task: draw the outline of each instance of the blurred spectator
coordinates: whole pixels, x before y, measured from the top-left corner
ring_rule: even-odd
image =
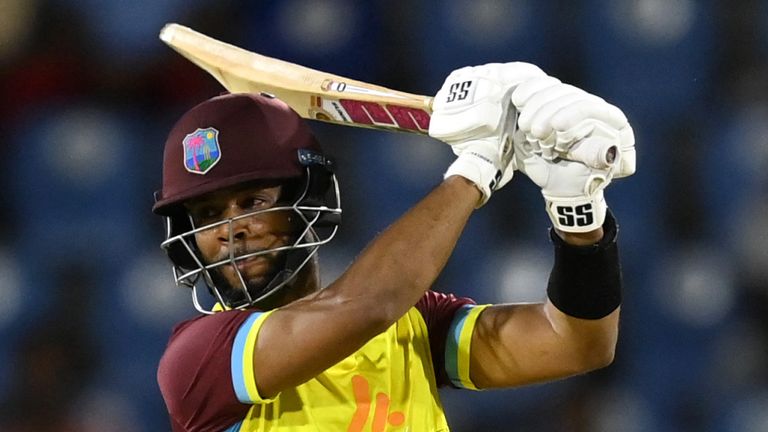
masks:
[[[88,299],[92,297],[96,288],[86,268],[75,266],[59,268],[56,279],[58,283],[52,291],[56,308],[21,338],[9,366],[15,371],[8,394],[0,406],[0,430],[7,432],[71,432],[84,430],[79,422],[80,415],[76,408],[91,378],[100,366],[98,352],[89,329],[91,325],[88,321]]]

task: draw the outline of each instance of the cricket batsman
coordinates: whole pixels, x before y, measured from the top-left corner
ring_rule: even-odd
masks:
[[[532,64],[517,62],[466,67],[451,72],[436,95],[429,133],[449,146],[456,158],[435,188],[371,242],[337,280],[321,285],[316,251],[333,238],[341,223],[341,207],[334,165],[302,119],[279,99],[253,94],[229,94],[206,100],[185,113],[170,132],[165,144],[162,185],[152,211],[166,219],[168,235],[162,246],[171,260],[177,283],[191,289],[195,305],[203,314],[175,326],[159,365],[157,379],[175,432],[332,431],[449,431],[437,389],[443,385],[468,390],[506,388],[582,374],[612,363],[617,340],[622,281],[617,243],[618,227],[602,193],[612,180],[635,173],[634,134],[622,111],[600,98],[550,76]],[[515,177],[527,175],[541,190],[554,256],[545,298],[541,303],[479,305],[473,300],[442,292],[434,285],[472,213]],[[557,156],[569,153],[591,154],[610,148],[603,163],[591,165]],[[199,298],[210,293],[215,299],[214,310],[206,310]]]

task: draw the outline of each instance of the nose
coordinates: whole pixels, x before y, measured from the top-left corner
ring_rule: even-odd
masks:
[[[247,213],[236,204],[233,204],[228,206],[223,215],[224,220],[229,220],[229,222],[222,224],[219,228],[218,238],[221,243],[229,243],[231,238],[233,242],[240,242],[244,241],[250,236],[263,229],[263,223],[256,217],[245,217],[234,220],[232,220]]]
[[[222,229],[220,230],[219,239],[222,243],[230,243],[230,230],[231,232],[231,238],[233,242],[245,241],[247,237],[247,226],[241,221],[235,221],[221,225]]]

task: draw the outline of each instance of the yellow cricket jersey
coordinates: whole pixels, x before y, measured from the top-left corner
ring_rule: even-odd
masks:
[[[375,337],[353,354],[302,385],[284,391],[269,400],[260,396],[254,378],[253,352],[260,328],[272,312],[238,311],[245,316],[226,334],[231,338],[229,356],[229,390],[234,393],[239,410],[226,411],[226,392],[217,389],[207,400],[215,400],[216,410],[225,415],[195,413],[185,408],[180,401],[168,401],[174,398],[172,387],[194,392],[210,389],[213,385],[200,385],[200,389],[191,389],[170,383],[163,392],[176,431],[200,431],[207,430],[251,432],[260,431],[337,431],[360,432],[406,431],[410,432],[447,431],[448,427],[438,395],[438,376],[447,377],[454,386],[475,389],[469,378],[469,353],[471,336],[476,319],[483,307],[439,293],[439,307],[433,309],[431,317],[428,307],[413,307],[386,331]],[[435,335],[430,336],[430,330],[439,331],[444,339],[438,362],[433,361]],[[184,403],[201,403],[206,397],[193,397]],[[206,382],[206,377],[200,377],[194,384]],[[163,390],[163,381],[159,370],[158,377]],[[436,373],[435,364],[443,370]],[[209,367],[225,367],[209,363]],[[190,422],[189,415],[198,417]],[[226,375],[213,372],[220,378]]]

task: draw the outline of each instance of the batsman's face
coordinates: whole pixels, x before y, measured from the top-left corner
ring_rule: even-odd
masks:
[[[269,209],[277,205],[281,194],[281,185],[262,184],[223,190],[206,195],[187,204],[188,209],[196,227],[202,227],[224,221],[230,222],[215,225],[196,234],[195,239],[205,264],[209,264],[228,259],[232,253],[236,257],[289,245],[293,243],[295,236],[295,228],[291,222],[290,211],[283,210],[269,211],[253,215],[248,214]],[[242,287],[241,277],[248,286],[261,288],[267,284],[283,266],[283,254],[279,252],[271,252],[265,254],[236,261],[236,264],[228,264],[218,267],[216,271],[233,287]]]

